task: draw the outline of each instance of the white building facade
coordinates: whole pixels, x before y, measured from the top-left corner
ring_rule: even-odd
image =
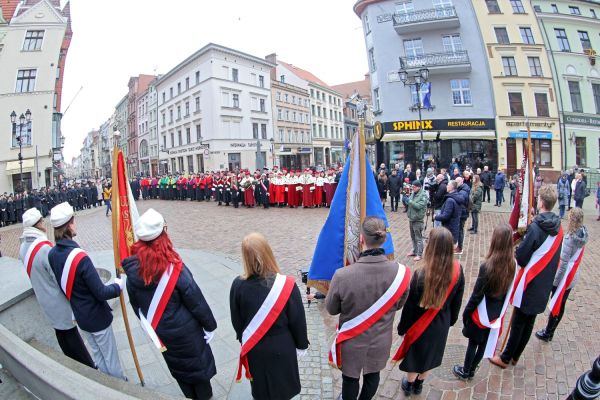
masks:
[[[178,172],[195,173],[201,171],[251,169],[273,165],[273,135],[271,102],[270,71],[274,65],[260,58],[215,44],[209,44],[196,52],[156,81],[156,91],[158,98],[158,128],[160,173],[174,173]]]

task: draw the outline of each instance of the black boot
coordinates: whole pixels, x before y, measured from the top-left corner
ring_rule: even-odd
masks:
[[[423,387],[424,380],[421,380],[417,378],[414,383],[413,386],[413,393],[417,395],[421,394]]]
[[[466,369],[461,366],[457,365],[455,365],[452,370],[453,374],[459,379],[465,381],[471,379],[474,375],[474,370],[467,371]]]
[[[553,337],[553,334],[549,333],[546,329],[542,329],[542,330],[536,332],[535,335],[537,338],[545,342],[549,342],[552,341]]]
[[[414,383],[407,380],[407,378],[403,378],[401,383],[401,387],[403,391],[405,396],[410,396],[413,390],[413,387]]]
[[[548,342],[552,341],[554,333],[555,330],[558,324],[558,318],[554,317],[550,314],[546,328],[539,331],[535,333],[535,336],[539,339],[543,341]]]

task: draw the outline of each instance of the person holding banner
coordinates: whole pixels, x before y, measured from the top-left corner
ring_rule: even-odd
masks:
[[[164,217],[153,209],[148,209],[135,224],[135,233],[139,240],[132,247],[132,256],[123,260],[122,264],[127,276],[127,290],[132,308],[142,323],[142,327],[155,345],[161,351],[170,372],[187,398],[196,399],[210,399],[213,393],[210,380],[216,373],[215,361],[209,344],[217,327],[217,323],[208,304],[190,272],[174,249],[166,230]]]
[[[554,333],[563,316],[567,299],[571,290],[576,284],[578,279],[580,263],[584,252],[584,247],[588,240],[588,233],[587,229],[583,224],[584,214],[582,208],[572,208],[568,213],[567,221],[568,219],[567,231],[564,237],[560,258],[560,262],[558,271],[554,279],[551,300],[550,304],[551,312],[549,316],[546,328],[539,331],[535,334],[537,338],[546,342],[552,341]],[[562,295],[562,299],[558,298]]]
[[[539,190],[537,202],[539,213],[528,226],[522,241],[515,251],[516,262],[520,266],[511,298],[511,303],[514,307],[511,326],[506,347],[501,355],[497,355],[490,359],[491,363],[503,369],[510,364],[516,365],[530,338],[537,314],[542,313],[546,307],[560,259],[563,234],[560,217],[552,212],[558,197],[555,185],[544,185]]]
[[[480,267],[478,276],[472,293],[463,313],[463,335],[468,338],[468,344],[463,366],[455,365],[452,370],[455,376],[462,380],[472,379],[483,357],[493,357],[499,336],[503,317],[508,307],[510,295],[516,272],[516,262],[513,255],[513,232],[510,225],[503,223],[495,227],[487,257]]]
[[[464,277],[462,267],[458,261],[453,258],[454,242],[452,234],[446,228],[436,227],[431,231],[421,266],[416,270],[410,285],[410,290],[398,327],[398,334],[404,337],[400,348],[392,359],[395,363],[401,361],[399,369],[408,373],[402,381],[401,386],[406,396],[421,393],[424,381],[433,369],[441,365],[450,326],[455,324],[459,316],[464,286]]]
[[[48,260],[48,254],[53,245],[47,238],[44,221],[40,212],[35,208],[30,208],[23,215],[23,232],[19,255],[24,264],[37,300],[43,312],[54,329],[59,346],[65,355],[94,369],[95,365],[87,349],[73,320],[71,307],[67,299],[61,291]]]
[[[62,203],[51,209],[50,220],[53,227],[56,246],[51,249],[48,255],[50,265],[57,281],[70,303],[74,318],[81,329],[86,340],[92,351],[92,355],[98,369],[102,372],[112,376],[126,380],[119,358],[115,337],[111,325],[113,318],[112,311],[106,300],[118,297],[125,284],[124,279],[116,278],[114,284],[104,285],[99,276],[90,258],[73,239],[77,235],[73,208],[67,203]]]
[[[409,268],[388,260],[383,247],[387,237],[385,222],[378,217],[366,217],[362,225],[359,240],[363,251],[355,263],[339,269],[334,274],[325,302],[327,311],[332,315],[339,315],[339,327],[329,355],[331,365],[342,370],[342,399],[347,400],[368,400],[374,397],[379,384],[381,370],[385,368],[390,354],[394,316],[406,301],[410,279],[410,272]],[[363,374],[363,386],[359,396],[359,380]]]
[[[301,389],[297,357],[305,354],[309,344],[304,309],[300,292],[293,277],[280,274],[279,266],[266,239],[260,233],[251,233],[242,240],[242,254],[244,274],[233,281],[230,293],[230,307],[232,324],[236,332],[236,338],[242,343],[237,377],[237,381],[241,380],[244,368],[246,378],[251,381],[252,397],[258,400],[267,400],[290,399],[300,393]]]

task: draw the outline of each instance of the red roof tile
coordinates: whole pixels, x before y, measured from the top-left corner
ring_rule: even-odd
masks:
[[[326,87],[330,86],[310,72],[295,66],[291,64],[286,63],[282,61],[278,60],[277,63],[281,64],[296,74],[300,78],[317,84]]]
[[[371,98],[371,87],[370,80],[367,76],[365,79],[360,81],[352,82],[331,86],[331,88],[342,94],[347,98],[351,97],[354,93],[358,93],[361,97],[369,99]]]
[[[6,22],[10,22],[12,18],[18,4],[19,4],[19,0],[0,0],[0,7],[2,7],[2,11],[3,17]]]

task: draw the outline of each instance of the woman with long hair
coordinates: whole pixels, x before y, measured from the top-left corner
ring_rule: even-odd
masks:
[[[290,399],[300,393],[301,388],[297,357],[304,354],[309,345],[303,304],[300,292],[292,278],[281,275],[280,270],[271,248],[264,236],[258,233],[251,233],[243,239],[241,248],[244,269],[244,273],[233,281],[230,293],[231,320],[238,340],[242,343],[242,352],[240,361],[246,369],[246,375],[251,381],[252,395],[254,399]],[[265,324],[265,315],[275,318],[271,325]],[[284,289],[289,282],[287,293],[283,288],[278,292],[280,281]],[[279,299],[270,309],[269,307],[273,298]],[[247,340],[248,337],[255,339],[251,345]]]
[[[409,295],[402,311],[401,319],[398,328],[398,334],[405,337],[400,350],[406,347],[399,369],[408,373],[401,385],[405,395],[421,393],[424,381],[433,369],[441,365],[446,344],[449,328],[458,320],[464,287],[464,278],[461,265],[454,257],[454,246],[452,234],[446,228],[436,227],[431,231],[421,264],[416,270],[411,282]],[[425,325],[421,333],[419,327]]]
[[[563,316],[567,299],[572,289],[577,283],[579,272],[579,267],[583,253],[583,249],[589,238],[587,228],[583,225],[584,215],[582,208],[572,208],[567,215],[567,229],[562,244],[559,267],[553,283],[552,293],[551,297],[554,298],[559,287],[563,286],[564,293],[561,299],[557,298],[556,312],[551,312],[549,316],[546,328],[536,332],[536,337],[541,340],[548,342],[553,339],[554,333]],[[573,268],[577,268],[573,276],[569,279],[570,272]]]
[[[209,306],[190,272],[174,249],[168,234],[164,218],[153,209],[148,209],[135,224],[135,232],[139,239],[132,247],[132,256],[125,259],[122,264],[128,278],[126,284],[131,305],[146,331],[152,337],[155,332],[155,345],[163,347],[162,354],[171,373],[187,398],[196,399],[208,399],[212,397],[212,388],[209,380],[216,374],[215,361],[209,343],[214,334],[217,324]],[[160,315],[160,308],[150,306],[158,302],[167,304]],[[147,323],[152,323],[150,328]]]
[[[382,201],[382,206],[385,207],[385,203],[387,198],[388,182],[388,178],[385,172],[382,168],[377,176],[377,186],[380,197],[381,203]]]
[[[515,276],[516,262],[514,258],[513,237],[513,230],[506,222],[496,226],[493,232],[490,246],[484,262],[480,265],[479,272],[473,291],[463,313],[463,335],[468,338],[468,345],[463,366],[455,365],[452,372],[460,379],[471,379],[483,357],[490,332],[490,328],[483,326],[479,319],[479,313],[474,314],[484,299],[489,322],[502,317],[505,302],[511,288],[511,284]]]
[[[481,210],[483,199],[483,188],[480,179],[479,175],[474,175],[470,195],[472,207],[471,209],[472,225],[469,231],[473,234],[477,234],[479,221],[479,214]]]

